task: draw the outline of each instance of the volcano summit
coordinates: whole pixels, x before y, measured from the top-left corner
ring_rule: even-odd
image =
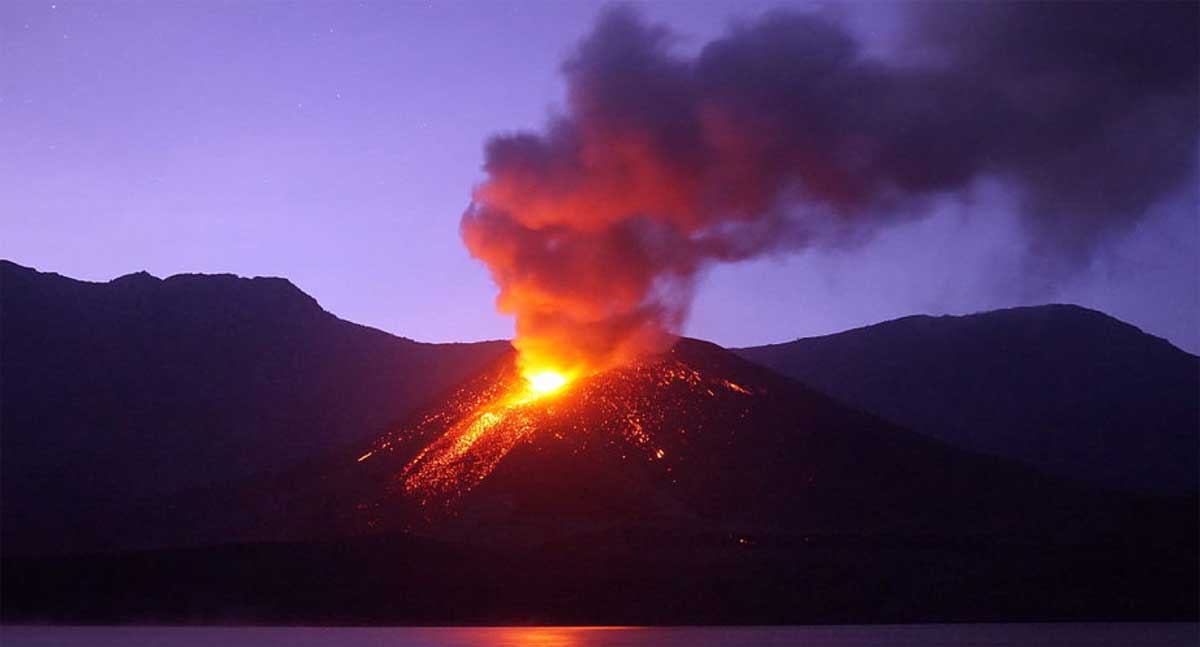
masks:
[[[516,397],[524,388],[513,356],[506,356],[404,424],[385,434],[338,473],[334,480],[362,483],[346,489],[361,494],[354,507],[364,528],[414,529],[462,516],[472,519],[542,521],[550,528],[570,519],[582,524],[620,525],[634,520],[668,526],[707,526],[724,531],[862,532],[1011,532],[1030,525],[1030,517],[1086,508],[1086,498],[1072,488],[1015,466],[953,449],[843,405],[708,343],[684,338],[668,352],[577,380],[554,394]],[[1048,490],[1055,494],[1039,504]]]

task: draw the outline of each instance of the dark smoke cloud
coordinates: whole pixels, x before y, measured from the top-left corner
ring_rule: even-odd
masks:
[[[486,262],[500,288],[499,308],[517,316],[517,343],[527,364],[579,370],[601,367],[663,344],[685,319],[696,274],[707,262],[739,260],[772,249],[838,244],[901,219],[921,216],[923,200],[967,190],[980,178],[998,179],[1018,195],[1032,248],[1078,264],[1104,242],[1133,228],[1156,200],[1194,179],[1198,138],[1198,16],[1196,4],[957,3],[915,6],[905,17],[907,41],[914,55],[900,62],[867,57],[853,33],[833,15],[776,12],[736,27],[689,59],[673,54],[669,30],[645,23],[629,8],[608,9],[563,68],[568,90],[566,109],[543,132],[498,136],[486,146],[486,178],[462,220],[463,238],[472,254]]]

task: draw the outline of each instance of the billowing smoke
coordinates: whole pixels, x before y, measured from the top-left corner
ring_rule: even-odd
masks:
[[[1097,247],[1134,227],[1157,200],[1195,178],[1198,135],[1197,4],[1030,3],[1026,4],[939,3],[914,7],[905,17],[907,54],[901,61],[868,57],[851,30],[835,16],[822,13],[773,13],[732,29],[691,58],[676,55],[668,29],[646,23],[627,7],[607,10],[564,67],[568,105],[540,132],[495,137],[486,145],[486,181],[477,188],[461,224],[469,252],[486,263],[500,289],[498,308],[516,316],[517,345],[526,366],[574,371],[596,369],[663,346],[686,317],[698,271],[711,262],[740,260],[773,249],[828,245],[867,235],[899,219],[919,217],[927,199],[962,192],[984,177],[1003,183],[1016,196],[1031,246],[1075,263],[1085,261]]]

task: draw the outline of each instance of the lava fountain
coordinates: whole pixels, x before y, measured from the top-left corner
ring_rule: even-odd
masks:
[[[746,416],[755,399],[766,391],[737,369],[711,363],[712,352],[702,342],[688,341],[660,354],[646,356],[619,366],[572,378],[550,370],[526,376],[515,353],[507,355],[378,440],[358,459],[386,480],[385,490],[368,496],[363,511],[376,521],[390,505],[422,507],[430,520],[459,513],[466,498],[486,481],[514,451],[527,446],[545,461],[551,454],[598,451],[621,460],[611,468],[623,469],[623,462],[640,463],[668,481],[682,458],[698,439],[692,435],[720,433],[718,427],[731,429]]]
[[[468,491],[489,474],[503,457],[536,429],[531,416],[534,409],[561,395],[570,381],[566,375],[551,369],[534,371],[505,371],[492,387],[476,398],[459,404],[447,430],[410,460],[399,475],[401,486],[405,493],[415,497],[424,505],[434,501],[451,502]]]
[[[525,376],[529,383],[529,388],[531,392],[539,395],[547,395],[555,392],[563,388],[569,381],[567,377],[557,371],[549,370],[545,370]]]

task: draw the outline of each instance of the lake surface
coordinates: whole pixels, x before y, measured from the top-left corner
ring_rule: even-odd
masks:
[[[1200,625],[1189,623],[1147,623],[1095,624],[1066,623],[1060,624],[989,624],[784,627],[497,627],[471,628],[328,628],[306,627],[100,627],[0,626],[0,643],[5,647],[110,647],[132,645],[143,647],[255,646],[326,647],[770,647],[781,646],[816,647],[920,646],[939,647],[1195,647],[1200,644]]]

